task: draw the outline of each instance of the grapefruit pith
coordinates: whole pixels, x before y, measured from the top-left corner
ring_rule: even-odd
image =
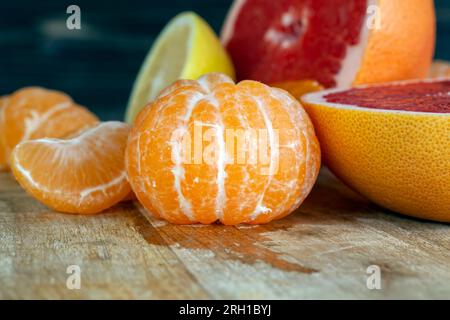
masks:
[[[435,14],[432,0],[337,0],[333,1],[317,0],[279,0],[275,1],[257,0],[235,0],[222,31],[222,41],[230,54],[235,65],[238,80],[249,79],[270,83],[306,79],[313,79],[328,87],[348,87],[352,85],[383,82],[426,77],[434,51],[435,33]]]
[[[324,162],[335,174],[351,187],[376,203],[391,210],[416,217],[439,221],[450,222],[450,80],[409,81],[362,87],[346,90],[329,90],[308,94],[302,97],[302,101],[314,124],[321,145]]]

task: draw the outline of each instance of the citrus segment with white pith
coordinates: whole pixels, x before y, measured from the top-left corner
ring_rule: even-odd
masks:
[[[350,90],[332,90],[309,94],[302,97],[303,103],[314,124],[321,145],[324,162],[335,174],[351,187],[376,203],[391,210],[420,218],[450,222],[450,80],[409,81],[354,88]]]
[[[201,223],[208,224],[217,221],[229,225],[244,223],[253,224],[266,223],[286,216],[299,206],[309,193],[317,177],[320,165],[320,150],[311,122],[297,100],[281,89],[272,88],[256,81],[244,81],[236,84],[227,76],[215,73],[203,76],[197,80],[180,80],[162,92],[160,97],[141,111],[131,132],[126,155],[128,178],[137,197],[146,209],[155,216],[178,224]]]
[[[97,117],[85,108],[78,105],[67,95],[57,91],[36,87],[27,87],[19,90],[10,95],[7,100],[2,109],[2,115],[0,118],[0,135],[4,143],[4,150],[7,162],[9,160],[9,156],[15,146],[22,141],[40,138],[64,138],[70,135],[78,133],[85,129],[98,124],[99,121]]]
[[[54,139],[46,138],[21,142],[14,149],[11,156],[11,168],[15,177],[23,188],[38,200],[49,207],[61,212],[83,214],[99,213],[124,199],[130,192],[130,187],[127,181],[124,164],[124,158],[129,129],[127,124],[119,122],[104,122],[95,127],[88,129],[78,136],[68,139]]]

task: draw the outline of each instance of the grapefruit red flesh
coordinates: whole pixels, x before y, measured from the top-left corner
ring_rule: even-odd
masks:
[[[367,0],[337,0],[333,1],[323,0],[279,0],[275,1],[257,0],[236,1],[227,21],[222,36],[224,42],[235,64],[239,80],[252,79],[268,83],[304,79],[315,79],[327,87],[333,87],[337,85],[335,77],[341,69],[341,62],[345,58],[347,47],[357,45],[360,41],[361,30],[365,19],[367,4]]]
[[[350,90],[327,94],[324,98],[326,102],[347,105],[354,105],[360,107],[389,110],[397,110],[436,113],[450,113],[450,80],[442,80],[444,81],[400,83],[397,85],[383,85],[360,88],[355,88]]]
[[[267,84],[291,81],[308,80],[316,80],[328,88],[334,87],[347,88],[353,86],[425,78],[429,71],[434,51],[436,24],[434,5],[433,0],[276,0],[235,0],[222,30],[222,42],[230,54],[236,69],[238,80],[250,79],[260,81]]]
[[[301,101],[313,122],[320,145],[324,162],[334,174],[349,186],[377,204],[393,211],[421,218],[450,223],[450,102],[449,79],[429,79],[425,80],[387,83],[370,87],[366,86],[350,89],[334,89],[316,92],[302,96]]]

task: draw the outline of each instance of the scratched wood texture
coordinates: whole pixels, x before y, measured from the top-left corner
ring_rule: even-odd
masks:
[[[329,299],[391,299],[400,298],[441,299],[450,298],[450,225],[409,219],[384,210],[368,202],[341,184],[327,171],[322,171],[319,181],[310,196],[297,212],[282,220],[267,225],[252,227],[247,226],[227,227],[219,225],[207,226],[175,226],[147,217],[134,202],[123,203],[102,214],[90,217],[60,214],[53,212],[26,195],[7,172],[0,174],[0,298],[5,299],[227,299]],[[368,290],[366,284],[366,267],[376,264],[381,268],[381,290]],[[68,265],[79,265],[81,269],[81,290],[69,290],[66,286]]]

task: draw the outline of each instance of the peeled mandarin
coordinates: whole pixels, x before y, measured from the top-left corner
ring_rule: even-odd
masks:
[[[299,102],[285,91],[253,81],[243,81],[237,84],[223,74],[213,73],[202,76],[197,80],[180,80],[164,90],[157,99],[140,112],[131,131],[126,152],[126,167],[130,184],[139,201],[153,215],[177,224],[203,223],[208,224],[218,221],[226,225],[245,224],[263,224],[288,215],[301,205],[315,183],[320,167],[320,150],[311,121]]]

